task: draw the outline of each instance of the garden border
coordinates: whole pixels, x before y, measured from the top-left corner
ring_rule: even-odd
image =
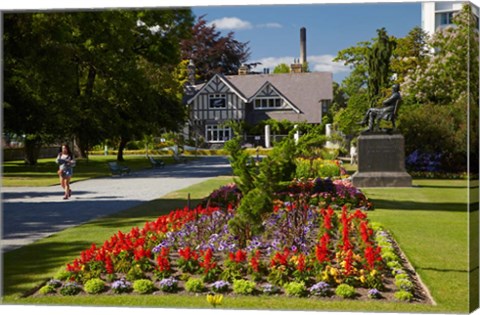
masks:
[[[413,292],[416,297],[422,301],[426,300],[430,304],[436,306],[437,304],[433,298],[427,286],[423,282],[419,274],[415,270],[413,266],[410,262],[407,257],[398,244],[396,239],[388,232],[389,238],[391,241],[395,251],[399,254],[399,256],[402,265],[405,269],[413,283],[415,288]]]

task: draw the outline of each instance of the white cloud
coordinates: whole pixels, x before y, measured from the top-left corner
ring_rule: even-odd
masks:
[[[343,65],[343,63],[339,62],[333,62],[334,56],[330,55],[321,55],[317,56],[307,56],[307,60],[309,64],[310,71],[326,71],[331,72],[335,74],[343,72],[349,72],[352,70],[347,66]]]
[[[223,17],[225,18],[217,19],[212,21],[207,25],[215,25],[216,28],[220,30],[237,30],[252,29],[253,27],[251,23],[247,21],[245,21],[235,17]]]
[[[310,56],[307,55],[307,62],[308,62],[310,71],[315,72],[332,72],[333,74],[346,73],[350,72],[351,70],[348,66],[344,66],[341,62],[333,62],[334,56],[330,55],[326,55]],[[282,63],[289,65],[293,63],[294,59],[298,59],[298,57],[288,56],[283,57],[269,57],[258,60],[261,64],[254,70],[258,71],[264,68],[270,68],[272,72],[276,66]]]
[[[255,27],[262,28],[282,28],[283,26],[281,24],[273,22],[270,23],[260,24]]]

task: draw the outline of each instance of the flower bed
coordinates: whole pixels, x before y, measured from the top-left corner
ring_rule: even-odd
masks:
[[[93,244],[41,289],[39,294],[123,294],[132,292],[138,294],[186,294],[210,292],[247,295],[270,294],[318,298],[345,298],[384,299],[415,300],[414,284],[406,272],[388,234],[368,221],[366,209],[372,209],[371,205],[362,193],[345,181],[316,180],[312,181],[295,181],[277,194],[274,209],[263,221],[263,232],[249,240],[246,247],[240,248],[238,240],[229,230],[229,221],[235,216],[235,207],[241,197],[235,185],[228,185],[214,192],[206,203],[213,206],[199,206],[192,210],[186,209],[174,211],[127,233],[118,232],[100,246]]]

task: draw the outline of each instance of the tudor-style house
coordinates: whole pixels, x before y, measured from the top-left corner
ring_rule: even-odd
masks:
[[[310,73],[267,74],[251,74],[228,76],[218,74],[202,86],[198,86],[197,91],[187,102],[189,113],[189,133],[195,135],[203,137],[208,144],[222,143],[232,138],[232,132],[229,127],[225,126],[225,122],[232,121],[244,121],[252,125],[266,119],[287,120],[294,122],[307,122],[313,124],[321,123],[323,114],[327,111],[329,105],[333,98],[332,73],[328,72],[312,72]]]
[[[306,29],[302,27],[300,31],[300,59],[291,64],[291,72],[286,74],[249,74],[247,67],[243,66],[239,68],[238,75],[227,76],[220,74],[216,75],[203,85],[194,85],[195,68],[192,62],[189,66],[189,76],[191,84],[186,88],[187,96],[186,102],[189,112],[188,134],[197,137],[202,136],[207,144],[221,144],[232,138],[232,131],[225,123],[229,121],[243,121],[251,125],[258,124],[261,120],[274,119],[279,121],[286,120],[293,122],[305,122],[313,124],[318,124],[322,122],[322,116],[327,110],[333,98],[333,75],[329,72],[303,72],[304,67],[307,63],[306,52]]]

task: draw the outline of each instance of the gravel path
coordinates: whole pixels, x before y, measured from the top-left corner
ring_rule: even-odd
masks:
[[[231,175],[231,169],[227,159],[223,157],[203,157],[185,164],[168,165],[164,168],[143,170],[120,177],[108,177],[76,182],[70,185],[74,195],[68,200],[62,200],[63,193],[59,185],[46,187],[2,187],[2,251],[6,252],[23,246],[67,228],[81,224],[85,222],[130,208],[144,202],[156,199],[171,192],[175,191],[220,175]]]

